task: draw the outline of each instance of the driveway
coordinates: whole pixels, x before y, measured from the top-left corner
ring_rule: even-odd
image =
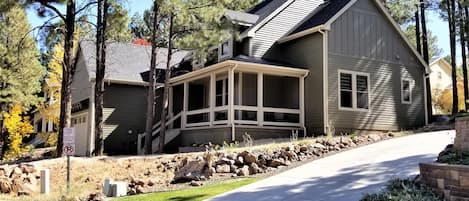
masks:
[[[226,193],[209,200],[212,201],[316,201],[350,201],[359,200],[364,193],[371,193],[379,191],[389,179],[413,177],[419,173],[418,163],[434,161],[438,153],[448,144],[452,143],[454,136],[454,131],[440,131],[420,134],[397,138],[350,150],[308,163],[304,165]]]

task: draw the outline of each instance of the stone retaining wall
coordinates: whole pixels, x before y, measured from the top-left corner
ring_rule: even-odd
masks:
[[[454,144],[454,146],[457,150],[464,151],[468,151],[469,153],[469,117],[461,117],[456,119],[455,127],[456,129],[456,136]]]
[[[421,163],[419,165],[420,169],[421,181],[428,186],[435,190],[445,198],[445,200],[452,201],[469,201],[469,166],[459,165],[451,165],[440,163]]]

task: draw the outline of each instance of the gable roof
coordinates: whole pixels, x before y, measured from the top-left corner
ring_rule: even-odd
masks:
[[[130,83],[145,83],[145,79],[141,75],[150,69],[151,50],[151,46],[145,46],[128,43],[109,43],[107,46],[105,80],[112,81],[126,81]],[[88,74],[91,80],[95,78],[96,66],[96,47],[94,41],[86,40],[82,40],[79,45]],[[157,69],[166,69],[167,53],[168,52],[167,48],[158,48],[157,61]],[[186,57],[190,55],[190,51],[177,51],[172,55],[171,65],[175,66],[182,62]]]
[[[226,10],[225,13],[225,17],[229,20],[235,23],[238,23],[244,25],[249,25],[249,26],[256,23],[258,21],[259,17],[258,15],[242,12],[231,10]]]
[[[250,27],[241,34],[241,38],[246,37],[244,36],[249,36],[252,31],[256,31],[260,26],[264,24],[270,19],[273,17],[289,4],[291,2],[295,0],[263,0],[263,1],[247,11],[245,12],[247,13],[257,15],[258,17],[257,21]]]
[[[330,30],[330,25],[334,22],[354,4],[359,0],[329,0],[329,2],[319,8],[320,10],[312,14],[309,19],[306,20],[300,25],[286,36],[278,40],[279,43],[287,42],[288,41],[303,37],[310,34],[323,30]],[[397,31],[399,35],[404,41],[414,54],[422,65],[424,66],[426,73],[430,73],[431,71],[428,64],[426,63],[421,54],[419,54],[402,31],[395,21],[394,21],[389,13],[379,0],[372,0],[375,4],[378,9],[392,25],[393,28]]]

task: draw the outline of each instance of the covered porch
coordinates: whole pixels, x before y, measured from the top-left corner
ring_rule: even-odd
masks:
[[[169,102],[169,118],[181,117],[172,126],[178,125],[182,131],[187,130],[230,127],[231,131],[231,139],[235,140],[235,130],[238,127],[301,130],[305,130],[304,123],[304,78],[308,75],[308,70],[265,64],[229,60],[170,79],[171,84]]]

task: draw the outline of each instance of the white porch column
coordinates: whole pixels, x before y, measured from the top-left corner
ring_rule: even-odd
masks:
[[[187,119],[186,112],[187,114],[188,108],[188,100],[189,86],[187,82],[184,82],[184,87],[183,104],[183,113],[181,117],[181,127],[184,128],[186,127]]]
[[[257,114],[258,124],[259,126],[263,126],[264,117],[263,106],[263,73],[261,72],[259,72],[257,78],[257,105],[258,109]]]
[[[299,100],[300,118],[300,124],[303,128],[305,125],[305,113],[304,94],[304,77],[299,77]]]
[[[167,114],[170,118],[171,119],[172,119],[174,115],[173,110],[173,105],[174,107],[173,100],[173,88],[171,85],[169,88],[168,107],[168,114]],[[173,124],[172,122],[169,126],[169,128],[173,129]]]
[[[216,98],[216,74],[212,73],[210,76],[210,91],[209,100],[210,114],[209,112],[210,117],[209,118],[210,126],[212,126],[215,120],[214,110],[215,106]]]
[[[232,68],[230,68],[228,72],[228,80],[229,84],[228,91],[228,98],[229,98],[228,102],[229,108],[229,112],[228,119],[229,125],[234,125],[234,121],[235,117],[234,112],[234,69]]]

